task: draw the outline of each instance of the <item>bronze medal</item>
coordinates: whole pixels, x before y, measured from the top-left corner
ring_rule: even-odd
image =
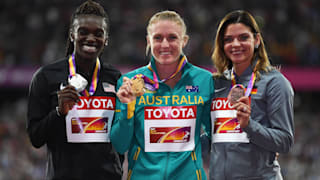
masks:
[[[245,96],[245,90],[243,86],[241,85],[236,84],[236,85],[233,86],[230,91],[228,95],[228,100],[232,105],[236,103],[238,99],[244,96]]]
[[[132,80],[132,84],[131,88],[134,95],[136,96],[140,96],[144,94],[144,88],[145,84],[143,79],[141,78],[136,78]]]

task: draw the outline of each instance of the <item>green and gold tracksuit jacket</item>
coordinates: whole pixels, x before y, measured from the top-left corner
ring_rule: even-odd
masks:
[[[190,180],[207,180],[206,175],[202,165],[200,135],[202,126],[205,132],[210,134],[211,130],[210,119],[210,104],[212,100],[214,91],[214,85],[212,75],[210,72],[195,66],[187,62],[182,69],[182,77],[173,89],[164,83],[159,83],[159,89],[155,92],[148,91],[134,101],[128,104],[123,104],[117,98],[115,118],[111,130],[111,142],[119,153],[125,153],[128,149],[128,179],[143,180]],[[153,72],[145,66],[128,73],[124,76],[131,78],[138,74],[142,74],[153,80]],[[152,69],[156,69],[153,57],[150,63]],[[122,85],[122,76],[118,81],[118,88]]]

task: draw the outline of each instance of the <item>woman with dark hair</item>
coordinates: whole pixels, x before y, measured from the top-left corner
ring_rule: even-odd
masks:
[[[277,69],[270,65],[260,29],[252,15],[245,11],[239,10],[227,14],[221,21],[218,28],[215,40],[215,46],[212,59],[217,71],[214,76],[215,80],[215,97],[212,103],[211,115],[212,123],[214,129],[211,136],[212,140],[210,166],[210,180],[249,179],[270,180],[277,179],[281,179],[281,174],[279,177],[279,165],[277,161],[277,153],[287,153],[292,145],[294,136],[293,107],[293,101],[294,93],[290,83]]]
[[[29,92],[28,117],[27,129],[32,145],[37,148],[46,145],[48,157],[47,166],[46,179],[63,180],[71,179],[76,180],[86,180],[93,179],[98,180],[121,179],[122,171],[122,157],[115,151],[110,142],[109,134],[114,113],[115,105],[115,88],[117,79],[121,76],[119,71],[110,65],[100,60],[101,54],[108,41],[108,36],[109,22],[108,17],[102,6],[94,2],[89,0],[80,5],[72,15],[69,33],[66,58],[42,67],[35,73],[31,83]]]

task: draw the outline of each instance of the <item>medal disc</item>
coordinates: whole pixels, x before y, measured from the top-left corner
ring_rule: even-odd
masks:
[[[236,85],[233,86],[230,91],[228,96],[228,100],[231,104],[235,104],[239,98],[243,97],[244,95],[245,97],[245,90],[243,86],[241,85],[236,84]]]
[[[140,96],[144,94],[144,80],[141,78],[137,78],[132,80],[132,84],[131,88],[134,95],[136,96]]]
[[[70,85],[74,86],[77,91],[78,92],[82,92],[86,87],[88,83],[86,79],[79,74],[75,74],[74,76],[69,77],[68,82]]]

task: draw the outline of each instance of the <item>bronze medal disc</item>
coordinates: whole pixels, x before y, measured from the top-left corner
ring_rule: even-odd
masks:
[[[245,90],[243,86],[238,85],[234,85],[231,89],[228,95],[228,100],[231,104],[235,104],[239,98],[243,97],[244,95],[245,97]]]

